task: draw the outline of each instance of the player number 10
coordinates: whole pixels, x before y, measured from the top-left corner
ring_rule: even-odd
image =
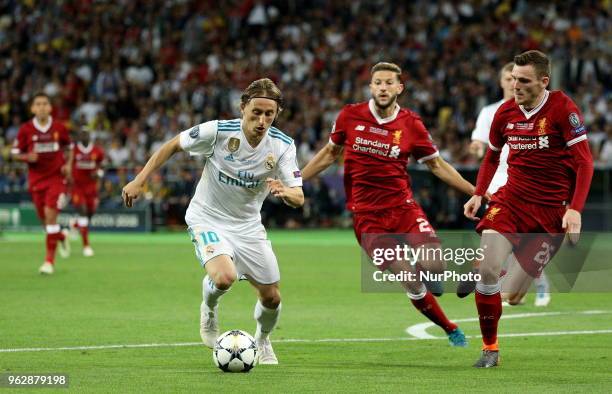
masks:
[[[214,232],[213,231],[209,231],[207,232],[202,232],[201,235],[204,245],[208,245],[210,243],[218,243],[219,241],[218,235]]]

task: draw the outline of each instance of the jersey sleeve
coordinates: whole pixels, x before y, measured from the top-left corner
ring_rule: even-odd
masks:
[[[567,146],[569,147],[579,142],[587,140],[587,132],[582,114],[574,102],[570,99],[566,97],[565,103],[561,105],[562,110],[558,112],[557,121],[558,125],[560,128],[563,138],[566,142]]]
[[[15,139],[12,146],[11,153],[14,154],[26,153],[27,151],[27,147],[28,137],[25,126],[21,126]]]
[[[475,127],[471,135],[471,139],[487,143],[489,142],[489,133],[492,121],[491,114],[485,106],[480,112],[477,118]]]
[[[494,151],[499,152],[501,151],[506,141],[503,133],[506,123],[504,120],[504,116],[498,110],[495,114],[492,121],[489,133],[488,140],[489,148]]]
[[[439,152],[435,146],[428,131],[420,118],[415,118],[411,130],[412,135],[414,139],[411,149],[411,152],[414,158],[420,163],[424,162],[439,156]]]
[[[338,115],[330,133],[330,142],[335,145],[339,145],[343,146],[346,139],[346,131],[345,112],[344,108]]]
[[[217,132],[218,121],[214,120],[197,125],[187,130],[182,131],[180,134],[180,145],[183,150],[190,153],[192,155],[204,155],[208,157],[212,155],[217,137]]]
[[[302,186],[302,178],[301,173],[298,166],[296,154],[296,148],[294,143],[292,143],[287,150],[279,159],[278,167],[278,171],[279,177],[283,184],[289,187],[297,187]]]

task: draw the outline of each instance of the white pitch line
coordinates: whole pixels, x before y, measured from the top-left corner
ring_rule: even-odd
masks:
[[[104,345],[48,348],[26,348],[0,349],[0,353],[36,352],[51,351],[90,350],[123,349],[149,348],[205,346],[200,342],[185,342],[183,343],[166,343],[132,344]],[[432,337],[430,338],[404,337],[388,338],[336,338],[314,339],[280,339],[272,341],[275,343],[354,343],[406,341],[429,340],[435,340],[448,339],[445,337]],[[612,329],[605,329],[603,330],[590,330],[568,331],[544,332],[520,333],[501,334],[497,337],[520,337],[543,336],[581,335],[612,334]],[[466,335],[467,338],[480,338],[480,335]]]
[[[521,313],[505,315],[501,315],[501,319],[515,319],[533,317],[555,316],[564,315],[574,315],[578,314],[583,315],[591,315],[612,313],[612,311],[596,310],[589,310],[587,311],[577,311],[555,312],[539,312]],[[413,325],[405,330],[407,334],[419,339],[431,339],[438,338],[426,332],[428,328],[435,326],[434,322],[426,322]],[[480,320],[476,317],[472,318],[456,319],[451,321],[458,323],[465,322],[474,322]]]

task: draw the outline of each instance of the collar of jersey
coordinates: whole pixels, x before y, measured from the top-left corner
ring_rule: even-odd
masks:
[[[543,98],[541,102],[535,107],[532,110],[528,111],[521,105],[519,107],[527,119],[529,119],[539,111],[544,105],[547,101],[550,92],[547,90],[545,90],[545,93]]]
[[[240,131],[241,139],[248,151],[253,152],[260,148],[260,147],[264,142],[265,139],[268,138],[268,133],[270,129],[273,126],[271,126],[267,129],[265,134],[261,141],[260,142],[256,147],[252,147],[249,143],[243,128],[243,122],[241,118],[240,120]]]
[[[41,126],[36,117],[34,117],[33,122],[33,124],[37,130],[43,133],[46,133],[51,127],[53,120],[51,116],[49,116],[49,119],[47,124],[45,127]]]
[[[376,111],[374,99],[370,99],[368,105],[369,109],[371,113],[375,118],[378,123],[379,124],[383,124],[391,122],[395,120],[399,112],[400,108],[400,107],[396,102],[395,107],[395,109],[391,116],[390,116],[386,118],[382,118],[378,115]]]
[[[85,153],[89,153],[92,151],[93,147],[93,143],[91,141],[88,146],[89,147],[85,147],[81,142],[77,142],[77,144],[80,150]]]

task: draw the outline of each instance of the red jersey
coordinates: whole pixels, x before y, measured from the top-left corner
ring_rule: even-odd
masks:
[[[38,188],[53,183],[64,181],[61,169],[65,162],[64,153],[64,148],[71,144],[69,133],[66,127],[61,122],[54,122],[51,117],[46,126],[42,127],[35,118],[20,126],[19,130],[12,149],[12,153],[19,154],[34,152],[38,154],[38,158],[36,162],[32,163],[28,163],[28,176],[29,188],[34,191]]]
[[[421,163],[439,155],[420,117],[411,111],[397,107],[390,117],[383,119],[376,113],[373,99],[368,102],[348,105],[344,107],[338,116],[330,137],[331,143],[344,146],[344,182],[347,198],[347,209],[356,212],[368,211],[405,205],[407,200],[413,199],[410,185],[410,178],[406,169],[410,154]]]
[[[75,186],[80,187],[84,187],[98,184],[97,183],[97,178],[95,174],[100,168],[105,156],[103,149],[91,143],[86,147],[80,143],[74,144],[74,157],[73,170],[72,172]]]
[[[567,205],[572,199],[576,180],[575,161],[579,156],[583,156],[588,150],[569,149],[574,145],[580,143],[588,144],[586,132],[581,113],[573,101],[561,91],[546,91],[542,103],[528,112],[513,100],[506,101],[496,112],[490,131],[490,148],[495,151],[502,148],[505,142],[509,145],[508,168],[508,181],[504,188],[504,194],[538,204],[549,205]],[[579,158],[592,161],[590,157]]]

